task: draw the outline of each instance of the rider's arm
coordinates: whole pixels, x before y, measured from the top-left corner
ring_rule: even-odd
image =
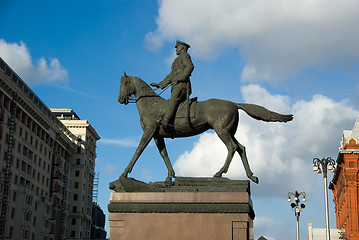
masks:
[[[158,83],[159,88],[163,89],[164,88],[170,84],[171,84],[171,83],[173,76],[173,72],[172,72],[168,74],[162,81]]]

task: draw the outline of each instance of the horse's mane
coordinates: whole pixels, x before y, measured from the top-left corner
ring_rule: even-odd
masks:
[[[146,95],[143,97],[148,97],[148,99],[146,99],[152,103],[158,102],[160,99],[160,101],[165,100],[156,93],[145,81],[140,78],[135,76],[131,76],[131,77],[134,81],[134,83],[137,87],[137,90]]]

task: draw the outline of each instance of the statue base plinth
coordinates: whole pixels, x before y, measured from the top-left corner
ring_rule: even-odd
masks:
[[[234,181],[227,179],[191,178],[181,178],[176,180],[178,184],[169,184],[155,183],[149,188],[154,191],[134,192],[117,192],[111,193],[108,209],[110,213],[109,217],[110,223],[110,236],[112,240],[141,240],[145,239],[152,240],[181,240],[185,239],[208,240],[226,240],[234,239],[253,240],[253,225],[254,213],[250,196],[249,185],[249,181]],[[223,185],[221,191],[218,185]]]

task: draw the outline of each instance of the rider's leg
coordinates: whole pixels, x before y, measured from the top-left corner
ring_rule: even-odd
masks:
[[[171,119],[173,118],[180,103],[186,99],[186,89],[182,88],[173,88],[171,94],[170,102],[166,110],[162,124],[165,128],[167,127]]]

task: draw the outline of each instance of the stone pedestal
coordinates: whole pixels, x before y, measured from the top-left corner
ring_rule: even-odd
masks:
[[[249,181],[232,181],[228,182],[227,187],[232,184],[232,187],[224,188],[227,191],[219,191],[219,188],[213,186],[212,182],[208,185],[209,179],[197,179],[197,183],[190,182],[182,179],[175,182],[174,186],[167,186],[164,184],[154,184],[159,191],[149,192],[116,192],[111,194],[109,207],[110,233],[111,240],[184,240],[188,239],[205,240],[230,240],[234,239],[243,240],[253,240],[253,224],[254,214],[250,197],[249,185]],[[195,185],[193,189],[190,185]]]

